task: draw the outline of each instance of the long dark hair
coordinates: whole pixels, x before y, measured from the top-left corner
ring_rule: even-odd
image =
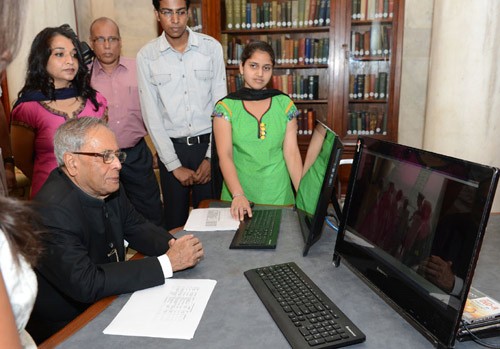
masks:
[[[21,201],[16,199],[0,196],[0,230],[2,230],[9,244],[15,262],[19,264],[19,256],[23,256],[26,261],[34,267],[42,251],[41,243],[39,238],[41,231],[37,230],[40,226],[40,222],[36,213],[32,210],[28,201]]]
[[[32,44],[28,60],[28,67],[24,85],[18,95],[19,98],[25,93],[33,91],[40,91],[51,100],[55,100],[55,88],[53,79],[48,73],[46,68],[51,52],[50,45],[53,38],[59,34],[71,40],[77,52],[78,70],[76,75],[72,82],[72,86],[77,90],[78,95],[86,99],[90,99],[96,111],[99,109],[99,104],[96,98],[96,91],[90,86],[90,76],[88,68],[83,59],[80,41],[75,33],[68,24],[64,24],[58,27],[48,27],[42,30],[35,38]]]

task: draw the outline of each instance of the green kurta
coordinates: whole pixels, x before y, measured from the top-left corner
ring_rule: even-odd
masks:
[[[270,108],[263,115],[260,122],[244,108],[243,100],[224,99],[218,102],[213,113],[214,117],[222,117],[231,123],[233,148],[233,159],[240,183],[248,200],[258,204],[287,205],[294,204],[294,195],[291,180],[286,165],[283,152],[283,146],[288,122],[298,116],[299,112],[291,99],[283,94],[272,97]],[[232,201],[232,197],[224,181],[221,197],[222,200]]]

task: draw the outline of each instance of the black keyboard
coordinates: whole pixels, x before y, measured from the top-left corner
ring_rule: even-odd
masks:
[[[266,209],[264,210],[253,210],[251,218],[246,217],[244,221],[241,222],[238,229],[235,234],[230,246],[231,249],[272,249],[276,248],[280,225],[282,209]]]
[[[353,323],[319,288],[294,262],[284,264],[280,264],[249,270],[244,273],[246,277],[280,329],[288,341],[292,348],[336,348],[362,342],[367,338]]]

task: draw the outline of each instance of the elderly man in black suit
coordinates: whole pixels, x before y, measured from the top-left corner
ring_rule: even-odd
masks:
[[[28,327],[38,344],[64,326],[96,301],[108,296],[131,292],[163,284],[174,272],[195,266],[205,254],[201,242],[192,235],[186,235],[178,239],[145,219],[131,205],[119,183],[119,171],[126,154],[119,150],[115,136],[105,123],[95,118],[71,119],[59,128],[54,139],[56,157],[60,166],[53,171],[35,199],[36,205],[47,231],[43,240],[44,252],[36,269],[39,287],[36,303]],[[146,255],[155,257],[125,261],[124,239],[134,249]]]

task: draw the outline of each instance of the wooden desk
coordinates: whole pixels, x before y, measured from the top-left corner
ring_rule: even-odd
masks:
[[[213,348],[289,348],[288,344],[269,314],[243,275],[243,271],[260,266],[292,261],[298,264],[311,278],[358,326],[367,336],[367,341],[352,348],[430,348],[430,343],[346,267],[342,264],[336,269],[331,263],[336,233],[326,227],[320,241],[312,247],[307,257],[302,257],[303,242],[296,215],[291,209],[285,207],[277,250],[228,250],[233,232],[207,232],[197,233],[204,245],[206,258],[195,268],[174,274],[176,278],[200,278],[217,280],[217,284],[193,339],[185,340],[103,335],[103,331],[115,317],[129,298],[129,294],[98,302],[95,308],[101,302],[109,304],[102,312],[90,316],[79,330],[60,344],[58,348],[85,348],[90,346],[94,348]],[[500,216],[492,216],[477,269],[474,284],[495,298],[500,299],[498,260],[498,250],[500,246],[500,234],[495,234],[500,226]],[[470,342],[456,343],[456,349],[479,348],[477,344]],[[93,312],[89,309],[82,315]]]

